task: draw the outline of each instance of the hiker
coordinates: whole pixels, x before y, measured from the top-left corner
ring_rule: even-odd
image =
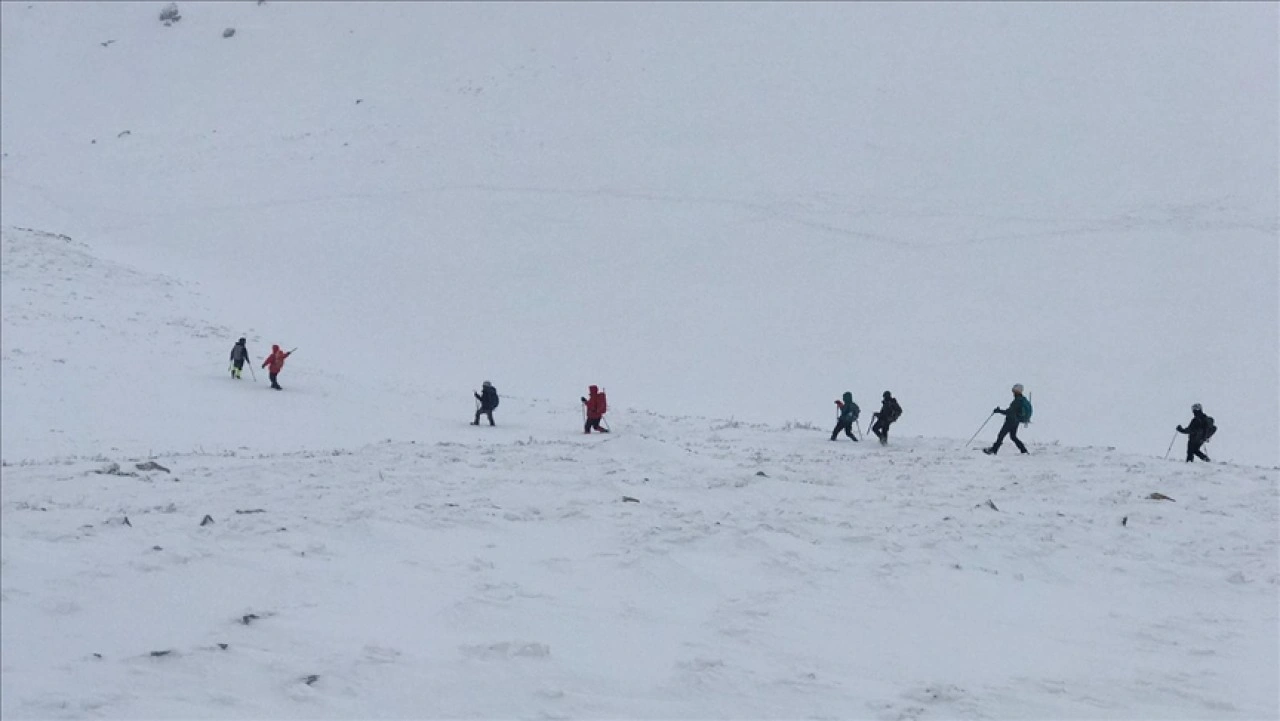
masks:
[[[1197,457],[1206,462],[1211,460],[1201,449],[1203,444],[1211,438],[1216,431],[1216,426],[1213,418],[1203,413],[1201,404],[1196,403],[1192,405],[1193,419],[1185,428],[1181,425],[1177,426],[1176,431],[1188,435],[1186,455],[1186,462],[1193,462]]]
[[[873,415],[874,421],[871,430],[880,440],[881,445],[887,445],[887,437],[889,426],[901,416],[902,408],[896,399],[892,396],[891,392],[886,390],[882,396],[882,409]]]
[[[835,400],[838,411],[837,423],[831,434],[830,441],[836,441],[841,429],[852,440],[856,442],[860,440],[852,432],[852,426],[857,420],[861,410],[854,401],[851,392],[847,391],[843,395],[843,400]]]
[[[1002,410],[998,407],[993,410],[993,414],[1005,414],[1005,420],[998,434],[996,441],[991,447],[984,449],[984,453],[991,455],[996,455],[1006,435],[1010,438],[1023,454],[1028,454],[1027,447],[1017,438],[1017,431],[1019,423],[1030,423],[1032,408],[1029,400],[1023,397],[1023,384],[1016,384],[1011,388],[1014,396],[1007,409]]]
[[[246,339],[242,336],[232,348],[230,353],[231,375],[234,379],[240,379],[242,376],[242,370],[244,365],[249,359],[249,353],[246,346]]]
[[[590,385],[589,390],[589,398],[584,396],[580,399],[585,406],[585,412],[586,418],[584,426],[584,433],[589,434],[594,429],[605,434],[610,431],[606,428],[602,428],[600,424],[604,415],[607,411],[607,402],[605,394],[599,390],[596,385]]]
[[[482,385],[482,389],[480,393],[473,393],[479,404],[475,414],[475,418],[471,425],[479,425],[481,415],[487,415],[490,426],[494,426],[493,411],[499,404],[499,398],[496,389],[487,379]]]
[[[277,377],[283,368],[286,359],[293,351],[286,352],[281,350],[280,345],[273,345],[271,354],[263,361],[262,367],[268,369],[272,389],[283,390],[277,381]]]

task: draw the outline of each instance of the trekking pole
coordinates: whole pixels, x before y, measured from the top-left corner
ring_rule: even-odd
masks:
[[[1177,439],[1178,433],[1176,430],[1164,455],[1164,459],[1167,459],[1170,453],[1173,446]]]
[[[250,361],[246,363],[250,369],[252,379],[256,384],[256,374],[254,371],[254,362]]]
[[[967,441],[964,447],[967,448],[972,442],[981,432],[989,422],[992,417],[997,414],[992,412],[971,438]]]

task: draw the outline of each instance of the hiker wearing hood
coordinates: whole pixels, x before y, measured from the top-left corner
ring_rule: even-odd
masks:
[[[288,352],[283,351],[279,345],[273,345],[271,354],[263,361],[262,367],[268,369],[272,389],[283,390],[277,381],[277,377],[283,368],[286,358],[290,356],[292,351]]]
[[[1209,463],[1210,458],[1201,450],[1202,446],[1216,431],[1214,420],[1203,412],[1201,404],[1197,403],[1192,405],[1193,419],[1185,428],[1180,425],[1176,427],[1177,432],[1188,435],[1186,455],[1186,462],[1193,462],[1195,457]]]
[[[231,369],[230,367],[231,376],[236,379],[240,379],[242,375],[242,371],[244,364],[249,360],[249,353],[246,346],[246,339],[242,337],[236,343],[231,350],[230,357]]]
[[[588,434],[594,429],[603,433],[609,433],[608,429],[600,427],[601,421],[607,410],[607,401],[604,393],[600,391],[596,385],[590,385],[589,390],[589,397],[580,398],[585,407],[585,416],[584,433]]]
[[[852,440],[856,442],[860,440],[852,434],[852,426],[856,422],[860,412],[859,408],[853,400],[851,392],[846,391],[843,395],[843,400],[835,400],[838,411],[837,423],[831,434],[830,440],[835,441],[842,430]]]
[[[898,402],[892,395],[890,391],[884,391],[882,398],[882,409],[874,415],[875,421],[871,428],[872,432],[878,437],[882,445],[887,445],[887,435],[889,426],[901,416],[902,409]]]
[[[475,418],[471,425],[479,425],[481,415],[487,415],[490,426],[494,426],[493,411],[499,404],[499,398],[496,389],[488,380],[483,382],[481,393],[472,393],[479,404],[475,414]]]
[[[1014,396],[1007,409],[1002,410],[998,406],[993,410],[993,414],[1005,414],[1005,421],[998,434],[996,441],[991,447],[983,449],[985,454],[996,455],[1006,435],[1010,438],[1019,449],[1022,454],[1028,454],[1027,447],[1017,438],[1017,430],[1020,423],[1029,423],[1031,416],[1031,404],[1023,395],[1023,384],[1015,384],[1011,389]]]

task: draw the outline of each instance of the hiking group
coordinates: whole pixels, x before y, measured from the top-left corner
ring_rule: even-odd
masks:
[[[271,389],[278,390],[283,390],[278,381],[278,377],[284,366],[286,360],[296,349],[284,352],[279,345],[273,345],[271,353],[264,360],[260,367],[268,370],[268,375]],[[238,380],[242,378],[243,367],[249,360],[250,356],[246,343],[246,338],[241,336],[233,346],[230,353],[230,365],[229,370],[232,378]],[[251,364],[250,371],[253,376],[253,369]]]
[[[1007,437],[1024,454],[1030,453],[1018,435],[1019,426],[1028,426],[1032,417],[1032,403],[1023,395],[1024,387],[1021,383],[1012,385],[1013,398],[1005,409],[996,406],[968,443],[972,443],[994,415],[1004,415],[1004,421],[993,444],[981,450],[988,455],[996,455]],[[1214,419],[1203,413],[1201,403],[1192,405],[1193,418],[1186,426],[1178,425],[1175,432],[1187,435],[1186,463],[1198,459],[1207,462],[1211,460],[1203,451],[1203,445],[1213,437],[1217,429]],[[608,409],[606,394],[596,385],[590,385],[586,396],[580,398],[583,410],[583,434],[589,434],[593,431],[609,434],[610,430],[604,419]],[[854,442],[861,441],[854,429],[861,431],[858,421],[861,411],[849,390],[835,402],[837,414],[836,424],[830,435],[830,441],[836,441],[842,432]],[[903,415],[903,408],[889,390],[882,393],[881,409],[872,415],[868,430],[877,437],[881,445],[888,445],[889,428]],[[496,425],[493,414],[499,405],[499,395],[495,386],[487,379],[479,392],[473,392],[476,403],[475,415],[470,425],[479,426],[483,415],[491,427]],[[284,390],[277,382],[286,360],[296,349],[285,351],[278,345],[272,345],[272,351],[260,365],[267,370],[271,389]],[[231,348],[229,370],[232,378],[241,380],[243,368],[251,358],[243,336]]]
[[[609,427],[601,425],[607,410],[607,395],[594,384],[588,388],[589,397],[580,397],[583,408],[584,418],[584,433],[589,435],[593,429],[602,433],[610,433]],[[481,392],[472,392],[478,405],[471,425],[479,426],[481,415],[486,416],[490,426],[496,425],[493,416],[493,410],[499,406],[499,398],[497,390],[490,381],[483,381]]]

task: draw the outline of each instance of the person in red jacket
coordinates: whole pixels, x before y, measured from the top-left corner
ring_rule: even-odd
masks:
[[[262,367],[268,369],[272,389],[283,390],[277,381],[277,377],[283,368],[286,359],[293,351],[286,352],[281,350],[280,345],[273,345],[271,354],[263,361]]]
[[[609,433],[608,429],[601,427],[600,423],[607,410],[607,403],[605,394],[599,391],[597,385],[590,385],[589,390],[589,398],[584,396],[581,400],[586,409],[586,421],[584,427],[584,433],[589,434],[593,428],[603,433]]]

